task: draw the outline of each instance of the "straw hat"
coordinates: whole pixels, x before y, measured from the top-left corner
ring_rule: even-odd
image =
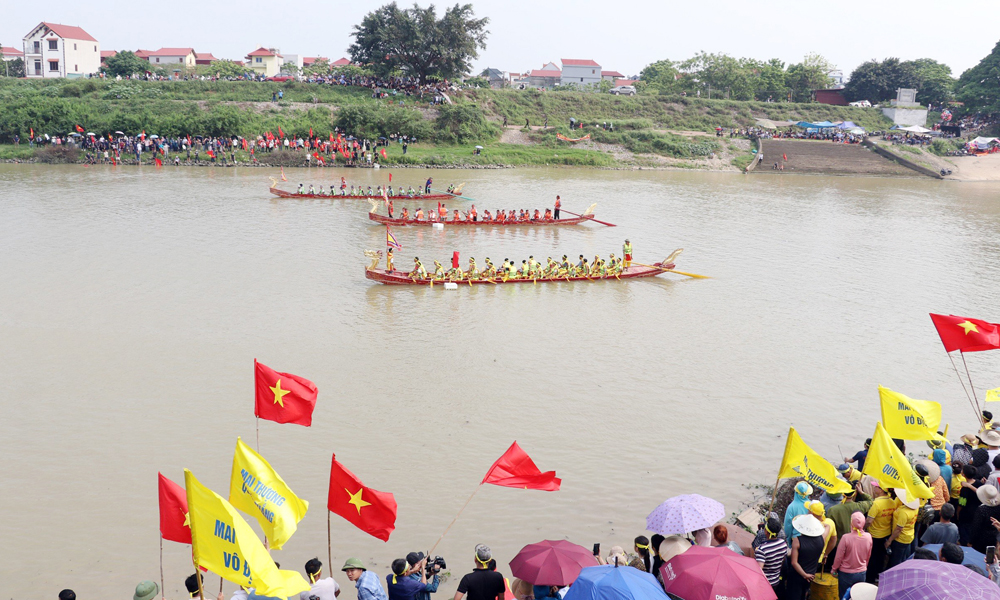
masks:
[[[796,516],[792,521],[792,526],[802,535],[808,537],[814,537],[821,536],[824,532],[824,527],[817,519],[810,514]]]
[[[984,432],[980,434],[980,438],[985,444],[989,446],[996,447],[1000,446],[1000,432],[991,429]]]
[[[981,503],[987,506],[994,507],[1000,505],[1000,493],[994,485],[987,484],[977,488],[977,496]]]
[[[692,545],[688,540],[678,535],[671,535],[666,537],[659,547],[658,554],[664,562],[668,561],[672,558],[686,552]]]
[[[612,547],[607,557],[607,564],[614,566],[627,566],[629,562],[627,557],[622,547],[617,545]]]
[[[917,509],[919,506],[919,499],[915,498],[909,499],[908,497],[907,490],[903,488],[894,488],[894,493],[895,491],[897,497],[903,505],[911,509]]]
[[[931,460],[927,459],[918,460],[916,464],[922,465],[927,471],[927,482],[930,484],[934,483],[940,476],[940,467]]]
[[[850,589],[850,596],[851,600],[875,600],[878,588],[878,587],[869,583],[861,582],[853,585]]]
[[[961,436],[961,440],[962,442],[971,446],[974,448],[978,445],[978,439],[976,435],[972,434],[966,434]]]

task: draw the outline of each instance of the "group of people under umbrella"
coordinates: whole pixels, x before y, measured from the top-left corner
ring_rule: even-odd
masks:
[[[861,581],[838,593],[837,577],[805,577],[805,589],[785,589],[773,578],[772,558],[787,566],[789,549],[777,519],[769,519],[755,535],[733,526],[720,525],[726,513],[720,502],[695,494],[672,497],[657,507],[647,518],[647,529],[655,533],[651,543],[644,537],[636,538],[635,556],[629,557],[620,546],[614,546],[606,557],[601,557],[597,547],[591,550],[567,541],[545,541],[525,546],[509,564],[515,579],[509,592],[518,600],[553,598],[569,600],[785,600],[790,592],[796,600],[807,597],[811,600],[942,600],[956,598],[971,600],[1000,600],[1000,590],[994,582],[961,565],[925,560],[907,560],[883,572],[877,586]],[[823,526],[809,514],[793,518],[794,537],[804,540],[823,537]],[[727,531],[735,531],[754,542],[746,546],[727,540]],[[775,542],[776,553],[769,552],[767,541]],[[744,547],[752,556],[745,556]]]

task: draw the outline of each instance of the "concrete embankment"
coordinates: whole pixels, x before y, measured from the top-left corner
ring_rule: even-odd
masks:
[[[922,175],[903,165],[885,158],[858,144],[846,144],[812,140],[766,139],[762,141],[764,161],[753,172],[757,174],[800,173],[838,175],[854,175],[908,177],[916,177]],[[784,166],[784,171],[777,171],[772,168],[775,162]]]

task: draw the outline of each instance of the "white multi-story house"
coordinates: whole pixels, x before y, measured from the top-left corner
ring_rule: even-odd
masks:
[[[602,78],[602,74],[601,65],[592,60],[570,59],[561,59],[562,66],[560,82],[561,85],[573,84],[577,87],[582,88],[599,85]]]
[[[194,69],[198,58],[193,48],[162,48],[148,54],[147,59],[153,67],[160,67],[177,72]]]
[[[101,64],[101,55],[98,41],[80,27],[42,22],[23,38],[23,47],[25,66],[25,73],[28,78],[40,78],[81,77],[99,72]]]

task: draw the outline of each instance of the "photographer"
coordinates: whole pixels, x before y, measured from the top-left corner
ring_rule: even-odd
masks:
[[[425,587],[416,594],[415,600],[430,600],[430,594],[437,592],[440,581],[438,574],[445,565],[444,560],[437,556],[428,566],[428,558],[419,552],[411,552],[406,556],[406,560],[410,567],[410,573],[408,577],[423,584]]]
[[[391,574],[386,576],[388,596],[389,600],[416,600],[418,596],[426,587],[426,575],[423,567],[425,561],[421,560],[411,567],[406,559],[400,558],[394,560],[391,565]],[[419,579],[411,578],[415,574],[419,574]]]

